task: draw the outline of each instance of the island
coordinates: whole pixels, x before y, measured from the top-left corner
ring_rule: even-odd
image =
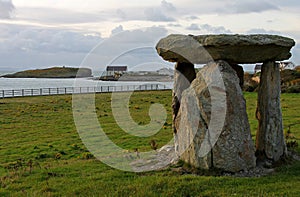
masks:
[[[29,70],[13,73],[15,74],[9,74],[1,76],[1,77],[10,78],[79,78],[92,77],[92,70],[88,68],[83,68],[63,67],[53,67],[51,68],[41,69]]]

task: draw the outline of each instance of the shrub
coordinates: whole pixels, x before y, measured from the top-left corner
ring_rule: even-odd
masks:
[[[85,160],[92,159],[94,158],[94,155],[89,152],[86,152],[82,154],[82,159],[87,159]]]
[[[61,153],[56,153],[55,155],[55,159],[61,159],[62,155]]]

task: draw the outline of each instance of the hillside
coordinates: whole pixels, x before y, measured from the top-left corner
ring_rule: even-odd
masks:
[[[74,78],[78,77],[81,78],[86,77],[90,77],[92,76],[92,72],[91,69],[87,68],[81,68],[63,67],[54,67],[45,69],[28,70],[19,72],[12,74],[8,74],[1,77],[10,78]]]

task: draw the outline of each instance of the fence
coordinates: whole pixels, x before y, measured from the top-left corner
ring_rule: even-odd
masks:
[[[49,88],[29,89],[7,90],[0,90],[0,98],[8,98],[17,97],[34,96],[55,95],[76,94],[97,93],[119,92],[132,91],[136,91],[157,90],[165,90],[170,89],[170,88],[163,84],[146,84],[144,85],[135,85],[113,86],[81,87],[73,87],[53,88]]]

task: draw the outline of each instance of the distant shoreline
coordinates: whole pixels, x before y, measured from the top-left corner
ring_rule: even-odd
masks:
[[[46,78],[51,79],[76,78],[85,78],[92,77],[92,70],[88,68],[81,68],[63,67],[52,67],[52,68],[29,70],[22,71],[11,74],[2,75],[1,77],[6,78]]]
[[[119,78],[117,78],[117,79],[111,76],[112,77],[101,77],[95,78],[95,80],[106,81],[122,81],[126,82],[130,81],[135,82],[141,81],[142,82],[171,82],[173,81],[173,77],[168,75],[124,75]]]

